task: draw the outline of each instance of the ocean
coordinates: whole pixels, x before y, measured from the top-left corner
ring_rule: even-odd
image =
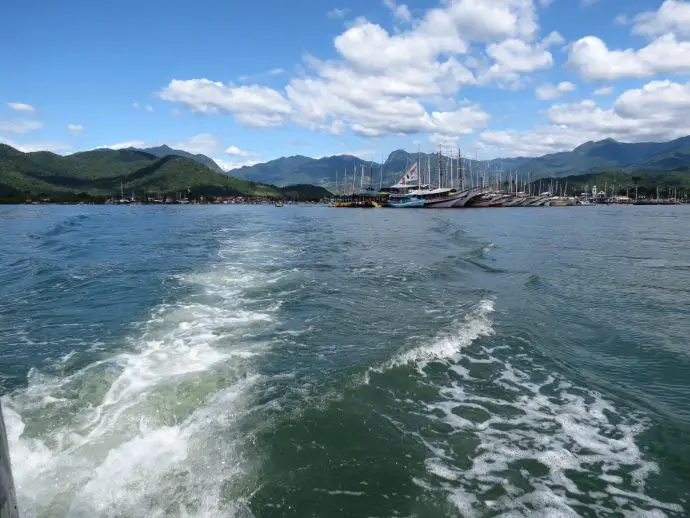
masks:
[[[22,517],[579,517],[678,517],[690,515],[690,251],[687,240],[690,206],[431,210],[332,209],[320,206],[44,206],[0,206],[0,389]]]

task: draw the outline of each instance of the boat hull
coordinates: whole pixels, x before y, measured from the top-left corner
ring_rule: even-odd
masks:
[[[394,208],[421,208],[425,207],[425,200],[408,200],[406,201],[389,201],[387,206]]]

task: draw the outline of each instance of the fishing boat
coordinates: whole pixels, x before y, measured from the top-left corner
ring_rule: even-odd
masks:
[[[276,200],[274,204],[275,206],[276,207],[283,207],[284,205],[282,201],[281,200],[277,200],[277,202]]]

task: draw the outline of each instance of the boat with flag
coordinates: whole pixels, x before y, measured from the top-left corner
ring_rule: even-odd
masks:
[[[417,182],[417,190],[419,190],[419,182],[420,178],[418,172],[418,160],[409,168],[396,184],[387,189],[388,195],[388,206],[395,208],[420,208],[425,206],[424,198],[416,194],[410,193],[414,187],[414,183]]]
[[[455,201],[462,197],[462,193],[451,187],[435,186],[431,184],[431,165],[429,164],[425,175],[421,175],[419,157],[407,170],[397,183],[383,190],[387,197],[387,206],[397,208],[432,208],[451,207]],[[443,183],[444,174],[440,152],[439,154],[438,168],[439,186]],[[426,176],[429,181],[422,183],[422,176]]]

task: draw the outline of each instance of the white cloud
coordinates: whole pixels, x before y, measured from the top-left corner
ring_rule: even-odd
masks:
[[[260,127],[280,125],[292,109],[287,100],[277,90],[257,85],[237,87],[203,79],[173,80],[158,94],[163,100],[180,103],[189,107],[196,112],[204,114],[216,113],[220,111],[235,114],[239,122],[247,125]]]
[[[599,140],[610,137],[624,142],[665,141],[690,134],[690,82],[681,84],[666,80],[650,82],[642,87],[626,91],[618,97],[611,108],[603,109],[590,99],[574,103],[553,105],[547,112],[548,123],[529,131],[484,131],[480,137],[485,144],[500,145],[503,153],[509,156],[531,156],[572,149],[582,143],[591,140]]]
[[[6,104],[11,110],[16,111],[31,113],[36,112],[35,108],[31,105],[25,103],[15,102],[10,102]]]
[[[487,84],[491,82],[496,82],[500,84],[519,85],[520,74],[528,74],[540,69],[550,68],[554,62],[551,53],[539,45],[532,45],[520,39],[508,39],[496,44],[490,44],[487,48],[487,54],[496,61],[488,70],[478,76],[478,81],[483,84]]]
[[[140,108],[140,106],[138,102],[133,102],[132,105],[132,107],[136,109]]]
[[[40,151],[47,151],[55,153],[65,153],[71,151],[71,145],[52,141],[43,141],[20,144],[15,142],[10,139],[0,136],[0,143],[8,145],[18,150],[26,153]]]
[[[238,157],[246,157],[254,155],[251,151],[244,150],[234,145],[230,145],[225,151],[228,155],[230,155]]]
[[[350,8],[335,8],[330,11],[326,14],[330,18],[342,18],[347,15],[350,10],[348,9]]]
[[[541,41],[541,45],[543,48],[547,48],[551,46],[563,44],[566,41],[560,33],[556,31],[552,31],[548,36]]]
[[[559,98],[564,94],[576,90],[576,85],[570,82],[561,82],[556,85],[549,83],[538,86],[535,91],[537,99],[542,100],[553,100]]]
[[[82,133],[84,129],[83,125],[79,124],[67,124],[67,129],[70,133],[74,134],[78,134]]]
[[[277,126],[289,120],[308,129],[340,134],[351,131],[361,136],[376,137],[392,134],[413,134],[418,133],[456,138],[486,126],[489,116],[478,104],[468,103],[458,107],[448,102],[466,85],[519,83],[523,74],[553,66],[553,58],[547,47],[562,43],[564,39],[555,31],[540,42],[534,42],[538,29],[534,0],[444,0],[439,7],[428,10],[417,19],[400,4],[390,1],[386,3],[401,20],[410,21],[392,33],[379,25],[362,18],[356,20],[334,39],[337,59],[323,61],[307,55],[299,73],[288,82],[284,91],[257,85],[239,86],[203,79],[173,80],[158,94],[162,99],[186,105],[196,112],[209,114],[223,112],[232,114],[238,123],[260,127]],[[478,71],[474,74],[462,62],[474,60]],[[479,51],[483,47],[487,50],[480,60],[467,52]]]
[[[593,92],[594,95],[599,96],[609,95],[613,93],[615,89],[611,86],[605,86],[597,89]]]
[[[43,123],[37,121],[25,119],[13,119],[15,120],[0,119],[0,133],[11,134],[23,134],[43,128]]]
[[[633,33],[651,37],[672,33],[678,36],[690,36],[690,2],[677,0],[665,0],[657,11],[650,11],[639,14],[634,18]]]
[[[649,77],[659,74],[681,74],[690,73],[690,42],[677,41],[673,34],[666,34],[653,41],[648,45],[638,50],[629,49],[623,50],[610,50],[602,40],[594,36],[588,36],[575,42],[571,47],[568,59],[568,65],[574,68],[584,79],[612,81],[624,78],[638,78]]]
[[[469,50],[471,42],[489,43],[492,57],[498,61],[493,68],[481,70],[483,82],[498,80],[503,73],[515,78],[523,70],[532,70],[552,65],[552,57],[541,44],[534,45],[524,42],[533,38],[537,28],[532,0],[448,0],[442,8],[430,9],[421,19],[413,20],[409,29],[392,35],[382,27],[366,20],[359,20],[336,38],[334,44],[340,56],[339,60],[322,62],[311,57],[306,60],[310,73],[290,81],[286,89],[288,99],[294,107],[293,120],[310,129],[318,129],[336,134],[347,128],[362,136],[423,133],[453,136],[469,133],[485,125],[489,117],[477,104],[454,111],[445,100],[455,95],[462,86],[477,84],[477,78],[461,61]],[[555,33],[547,38],[546,45],[558,42],[560,36]],[[437,99],[443,101],[430,110],[426,106],[435,106]]]
[[[539,0],[539,5],[543,7],[547,7],[551,4],[553,0]]]
[[[257,160],[237,161],[228,161],[217,158],[212,159],[225,171],[227,172],[247,166],[247,167],[255,165],[261,162]]]
[[[201,133],[180,141],[174,141],[170,143],[170,147],[183,150],[193,154],[202,154],[209,156],[216,154],[221,146],[220,140],[215,136],[209,133]]]
[[[141,140],[133,140],[129,141],[125,141],[109,145],[99,146],[99,148],[105,148],[114,150],[118,150],[127,148],[131,147],[136,148],[142,148],[146,147],[145,141]]]
[[[146,112],[153,112],[154,110],[154,108],[149,104],[147,104],[144,108]]]
[[[397,4],[395,0],[384,0],[384,5],[390,10],[394,17],[395,21],[402,23],[407,23],[411,21],[412,17],[411,13],[407,5],[403,4]]]

